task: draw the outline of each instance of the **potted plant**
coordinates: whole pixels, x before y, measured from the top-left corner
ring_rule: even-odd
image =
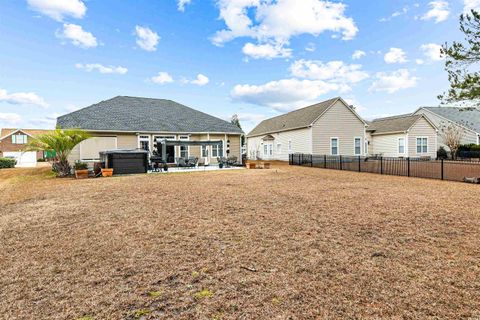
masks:
[[[113,168],[102,168],[101,171],[103,177],[112,177],[113,175]]]
[[[76,162],[74,166],[75,173],[75,177],[78,179],[84,179],[88,178],[88,164],[84,162]]]

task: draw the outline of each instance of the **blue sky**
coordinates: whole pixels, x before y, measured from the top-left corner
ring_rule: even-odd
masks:
[[[409,112],[421,106],[438,104],[436,97],[449,86],[437,45],[462,39],[458,27],[458,16],[467,8],[480,8],[480,0],[396,1],[246,0],[29,0],[24,1],[4,0],[0,5],[0,127],[52,128],[58,115],[119,95],[125,95],[171,99],[213,115],[228,119],[234,113],[239,114],[244,130],[248,131],[262,119],[340,95],[354,105],[362,116],[369,118]]]

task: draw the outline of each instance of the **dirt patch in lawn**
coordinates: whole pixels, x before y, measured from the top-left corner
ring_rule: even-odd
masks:
[[[2,187],[0,219],[0,318],[9,319],[139,319],[175,318],[224,319],[385,318],[480,318],[480,213],[478,207],[480,186],[448,182],[308,168],[282,166],[277,169],[131,176],[88,180],[34,179],[37,188],[32,188],[30,180],[10,182],[15,188]]]

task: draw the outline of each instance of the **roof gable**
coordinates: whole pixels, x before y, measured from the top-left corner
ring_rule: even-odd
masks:
[[[396,116],[376,119],[370,122],[369,126],[366,131],[372,132],[373,135],[380,134],[406,132],[421,118],[425,118],[434,129],[435,127],[427,118],[422,115],[415,115],[408,114]]]
[[[210,132],[227,133],[244,133],[241,129],[227,121],[215,117],[170,100],[119,96],[90,106],[60,117],[57,120],[57,124],[64,128],[78,128],[93,131],[143,132],[202,133]]]
[[[4,129],[0,129],[0,140],[2,140],[18,132],[23,133],[31,137],[33,137],[39,134],[43,134],[48,132],[52,130],[40,129],[30,129],[10,128],[2,128]]]
[[[365,122],[355,111],[346,104],[344,100],[339,97],[331,99],[310,106],[295,110],[285,114],[264,120],[247,135],[251,137],[271,133],[303,128],[309,127],[316,121],[338,101],[340,101],[363,122]]]
[[[441,117],[465,127],[466,128],[474,131],[480,134],[480,110],[476,108],[472,107],[449,107],[423,107],[418,110],[424,109],[428,111]]]

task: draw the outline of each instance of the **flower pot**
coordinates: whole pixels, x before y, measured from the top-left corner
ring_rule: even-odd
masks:
[[[271,164],[267,162],[263,164],[263,168],[266,169],[270,169],[271,165]]]
[[[76,179],[84,179],[88,178],[88,175],[89,171],[87,170],[75,170],[75,175]]]
[[[102,168],[101,170],[103,178],[104,177],[112,177],[113,175],[113,169],[109,168]]]
[[[254,163],[246,163],[247,170],[248,169],[254,169],[256,168],[256,164]]]

